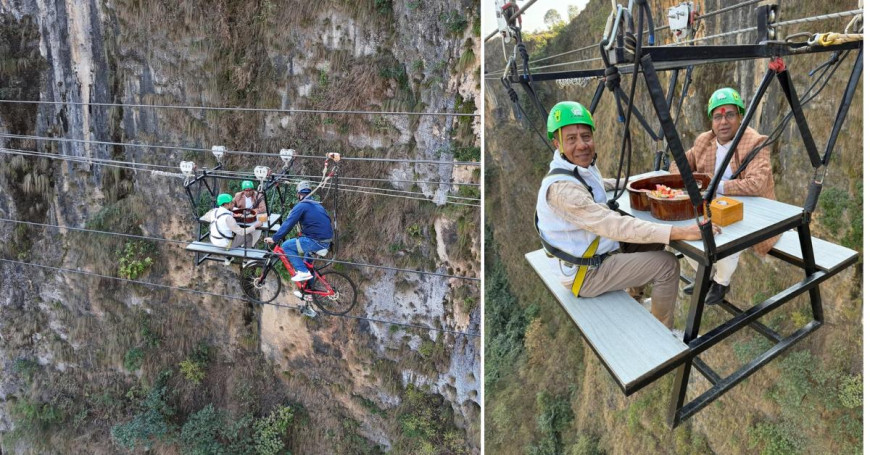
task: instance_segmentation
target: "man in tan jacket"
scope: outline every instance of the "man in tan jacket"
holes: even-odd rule
[[[732,88],[722,88],[715,91],[709,100],[707,110],[712,123],[712,129],[699,135],[692,148],[686,152],[687,159],[693,172],[699,172],[713,175],[723,165],[723,161],[741,123],[745,110],[743,101],[738,93]],[[767,136],[762,135],[748,126],[741,139],[717,189],[717,193],[723,195],[748,196],[759,196],[775,200],[773,176],[770,161],[770,152],[767,147],[761,148],[758,152],[738,175],[734,175],[744,163],[750,153],[767,140]],[[714,265],[713,281],[704,303],[713,306],[722,301],[730,288],[731,277],[736,269],[740,252],[717,261]],[[779,238],[775,237],[755,245],[754,249],[760,254],[765,255]],[[678,172],[675,162],[670,165],[670,172]],[[694,286],[690,286],[683,290],[691,294]],[[697,269],[697,263],[690,260],[690,265]]]
[[[233,203],[232,208],[235,212],[236,209],[249,209],[253,215],[266,212],[266,207],[264,195],[255,191],[254,182],[245,180],[241,185],[242,191],[236,193],[232,201]]]

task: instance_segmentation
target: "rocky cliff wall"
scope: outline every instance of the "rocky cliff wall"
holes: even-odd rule
[[[388,179],[387,188],[420,193],[423,201],[340,192],[338,259],[467,276],[479,276],[479,211],[447,202],[462,190],[451,181],[480,181],[475,167],[402,163],[401,159],[448,161],[464,152],[479,162],[478,121],[447,116],[307,114],[90,106],[75,103],[150,104],[263,108],[472,113],[479,110],[476,6],[466,2],[395,4],[391,1],[290,3],[265,1],[175,2],[7,1],[0,4],[7,61],[3,66],[4,98],[63,102],[58,104],[0,105],[2,133],[94,141],[204,148],[220,143],[229,149],[272,153],[287,146],[309,156],[338,150],[347,157],[392,157],[396,162],[342,162],[342,176]],[[478,445],[480,341],[474,337],[359,320],[322,317],[312,321],[284,308],[250,306],[243,301],[129,284],[108,279],[5,263],[1,266],[0,339],[0,430],[3,450],[13,453],[72,452],[115,453],[120,437],[109,437],[113,427],[136,418],[160,389],[162,372],[169,371],[166,422],[181,432],[192,416],[211,405],[229,419],[264,418],[278,406],[294,407],[296,422],[284,440],[293,451],[358,453],[391,449],[410,450],[448,436],[454,449],[473,453]],[[156,173],[4,154],[0,159],[0,213],[4,218],[186,241],[196,227],[180,179]],[[241,295],[234,269],[213,263],[193,268],[182,243],[133,240],[11,223],[1,236],[4,258],[229,295]],[[361,291],[354,316],[474,333],[481,329],[475,281],[349,267]],[[4,139],[4,146],[58,155],[161,165],[172,172],[180,160],[194,160],[201,169],[216,164],[207,152],[24,139]],[[280,166],[277,158],[235,156],[225,159],[225,168],[249,174],[255,165]],[[149,440],[168,453],[190,447],[183,439],[159,439],[152,434]],[[305,160],[296,171],[301,175],[319,174],[318,160]],[[428,432],[409,430],[400,423],[416,417]],[[295,304],[287,291],[278,302]],[[445,418],[421,418],[423,410]]]

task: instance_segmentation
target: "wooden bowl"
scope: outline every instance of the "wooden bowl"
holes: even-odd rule
[[[650,211],[652,216],[658,219],[669,221],[685,220],[693,218],[695,213],[687,196],[677,199],[652,197],[649,192],[655,190],[656,185],[665,185],[673,189],[685,189],[680,174],[669,174],[658,176],[643,178],[629,183],[628,188],[631,208],[635,210]],[[694,173],[696,182],[702,191],[709,185],[711,178],[708,174]]]

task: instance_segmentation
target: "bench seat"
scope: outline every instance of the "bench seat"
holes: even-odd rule
[[[847,248],[812,236],[813,255],[818,269],[829,273],[853,263],[858,259],[858,252]],[[772,248],[771,254],[798,266],[803,266],[803,258],[800,246],[798,233],[793,230],[783,233],[780,239]]]
[[[609,292],[594,298],[577,298],[551,273],[546,252],[542,249],[526,254],[526,258],[572,320],[626,395],[633,393],[674,368],[686,357],[689,351],[688,346],[678,339],[648,311],[624,291]]]
[[[211,254],[251,260],[263,260],[267,252],[265,250],[238,248],[233,248],[228,250],[224,248],[216,246],[208,242],[192,242],[185,249],[189,251],[211,255]]]

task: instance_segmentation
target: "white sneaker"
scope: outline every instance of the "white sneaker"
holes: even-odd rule
[[[312,309],[310,305],[306,304],[301,308],[301,313],[305,316],[312,318],[316,317],[317,315],[316,311]]]
[[[312,278],[313,276],[311,273],[307,272],[297,272],[291,279],[292,281],[297,282],[306,281]]]
[[[224,266],[228,266],[232,264],[233,260],[233,258],[231,257],[226,257],[223,264]]]
[[[293,295],[300,299],[304,298],[303,297],[303,295],[301,291],[297,288],[297,289],[293,291]]]

